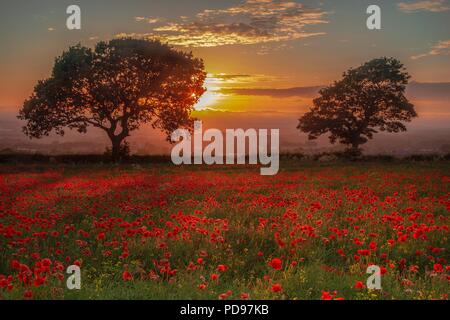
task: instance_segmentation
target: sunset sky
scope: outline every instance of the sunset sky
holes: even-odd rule
[[[49,76],[55,58],[71,45],[79,43],[92,47],[96,42],[120,37],[157,38],[180,49],[190,51],[204,60],[208,78],[206,84],[208,91],[195,108],[200,111],[222,111],[252,114],[252,118],[266,119],[275,113],[288,115],[294,119],[306,111],[319,87],[340,78],[343,71],[380,56],[391,56],[399,59],[404,63],[414,82],[435,84],[424,86],[416,84],[417,90],[411,90],[412,98],[416,100],[419,114],[430,117],[439,116],[450,116],[449,94],[450,72],[450,1],[442,0],[363,1],[359,0],[319,1],[233,0],[222,1],[200,0],[130,0],[126,1],[108,0],[84,1],[46,0],[34,1],[17,0],[8,2],[2,0],[0,9],[0,111],[14,113],[30,94],[36,82]],[[381,7],[382,29],[371,31],[366,28],[366,7],[374,3]],[[67,5],[78,4],[81,9],[82,30],[71,30],[65,27]]]

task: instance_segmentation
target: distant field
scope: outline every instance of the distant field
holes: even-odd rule
[[[258,168],[250,166],[218,167],[193,166],[177,167],[167,164],[113,166],[109,165],[0,165],[0,299],[316,299],[447,299],[450,292],[450,256],[449,225],[450,203],[450,161],[420,162],[306,162],[285,161],[281,163],[280,173],[274,177],[260,176]],[[382,268],[382,290],[368,290],[365,286],[368,275],[365,268],[374,263]],[[81,290],[66,289],[66,267],[74,264],[81,266]]]

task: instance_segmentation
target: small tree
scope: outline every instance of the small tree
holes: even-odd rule
[[[124,140],[143,123],[150,123],[153,128],[161,129],[169,136],[172,131],[178,128],[191,128],[193,123],[190,115],[194,105],[205,91],[203,85],[206,75],[204,71],[203,61],[195,58],[191,54],[178,51],[157,41],[151,41],[131,39],[118,39],[107,42],[99,42],[94,50],[80,45],[74,46],[57,58],[50,78],[38,82],[31,97],[25,101],[18,118],[28,122],[22,129],[31,138],[38,138],[48,135],[53,130],[60,135],[64,135],[64,128],[74,129],[83,134],[90,125],[104,130],[111,141],[111,151],[114,161],[119,159]]]
[[[413,106],[405,97],[405,89],[410,77],[398,60],[391,58],[382,58],[372,60],[355,69],[351,69],[343,74],[343,78],[332,85],[324,88],[319,91],[320,96],[313,100],[313,107],[299,119],[298,129],[307,133],[310,140],[315,139],[324,134],[329,133],[329,140],[333,144],[337,141],[351,147],[352,153],[360,153],[359,146],[373,138],[373,134],[379,131],[396,132],[407,130],[402,121],[410,122],[412,118],[417,116]]]

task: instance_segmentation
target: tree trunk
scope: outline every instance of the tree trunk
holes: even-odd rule
[[[359,152],[359,144],[355,142],[353,144],[352,142],[351,151],[356,154],[357,153]]]
[[[113,136],[115,137],[111,137],[111,141],[112,145],[111,153],[112,161],[115,162],[119,162],[121,159],[121,144],[123,139],[117,136]]]
[[[112,123],[111,121],[111,127],[106,130],[107,134],[111,141],[111,147],[112,145],[111,153],[111,157],[113,162],[119,162],[125,154],[121,153],[126,150],[122,150],[123,148],[122,144],[125,139],[129,136],[129,131],[127,125],[126,127],[126,122],[122,122],[122,129],[121,133],[117,134],[116,135],[117,121],[113,121]]]
[[[351,143],[351,146],[347,151],[349,158],[353,159],[354,157],[355,159],[362,155],[361,149],[359,147],[360,144],[358,142],[355,142]]]

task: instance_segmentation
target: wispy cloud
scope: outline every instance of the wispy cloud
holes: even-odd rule
[[[134,20],[137,22],[145,22],[151,24],[153,24],[164,21],[163,20],[163,19],[156,17],[143,17],[137,16],[139,17],[134,17]]]
[[[192,17],[184,17],[177,21],[167,23],[155,27],[147,33],[121,33],[115,36],[120,37],[158,38],[165,42],[175,45],[190,47],[211,47],[234,44],[248,45],[293,40],[326,34],[319,31],[314,32],[306,31],[306,27],[327,23],[325,19],[327,12],[317,8],[310,8],[298,3],[290,1],[268,0],[247,0],[240,4],[223,9],[204,10]],[[135,17],[135,21],[149,21],[144,17]]]
[[[421,54],[412,56],[411,59],[415,60],[426,57],[431,56],[446,55],[450,55],[450,40],[443,40],[432,46],[431,50],[426,53]]]
[[[421,11],[438,12],[442,12],[450,10],[450,5],[448,0],[419,0],[421,1],[406,2],[402,2],[398,4],[398,8],[403,11],[408,13],[413,12]]]
[[[252,74],[254,75],[246,74],[238,74],[216,73],[211,73],[207,75],[207,80],[211,83],[220,84],[222,88],[223,86],[228,84],[233,85],[239,84],[240,85],[259,83],[271,81],[277,81],[281,79],[275,76],[271,76],[262,74]]]

